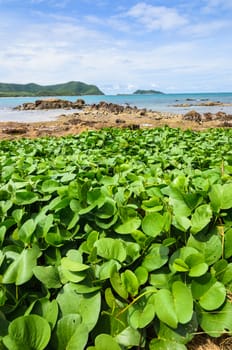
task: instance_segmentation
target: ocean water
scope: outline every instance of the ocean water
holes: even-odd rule
[[[139,108],[146,108],[155,111],[175,113],[180,113],[184,114],[193,109],[201,113],[210,112],[215,113],[219,111],[222,111],[228,114],[232,114],[232,106],[197,106],[194,104],[209,101],[219,101],[227,104],[232,104],[232,93],[189,93],[167,94],[135,95],[134,94],[128,95],[115,95],[89,96],[61,96],[58,98],[74,101],[79,98],[84,99],[87,104],[99,103],[101,101],[111,102],[117,104],[135,106]],[[4,97],[0,98],[0,122],[7,121],[27,122],[48,121],[56,119],[60,114],[71,114],[75,110],[56,110],[34,111],[19,111],[13,110],[13,108],[26,102],[34,102],[35,100],[47,98],[46,96],[42,97],[23,97],[12,98],[14,97],[6,98]],[[194,105],[189,107],[176,107],[177,104],[187,104]]]

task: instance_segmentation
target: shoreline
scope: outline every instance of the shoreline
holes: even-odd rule
[[[46,137],[53,136],[59,137],[78,134],[84,131],[91,130],[96,130],[104,128],[128,128],[132,129],[147,128],[153,128],[165,126],[176,128],[198,130],[200,131],[211,128],[232,127],[232,115],[228,115],[222,111],[215,114],[209,112],[202,114],[192,110],[185,114],[154,111],[127,106],[126,107],[111,103],[101,102],[102,103],[91,105],[87,105],[78,111],[79,112],[70,110],[68,114],[60,114],[52,121],[26,122],[0,122],[0,140],[9,139]]]

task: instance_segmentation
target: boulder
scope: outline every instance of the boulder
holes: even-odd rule
[[[77,107],[74,108],[82,109],[85,105],[85,101],[82,99],[77,99],[75,103],[73,104]]]
[[[201,114],[195,111],[196,110],[192,110],[188,112],[183,116],[184,121],[185,120],[188,120],[198,122],[198,123],[202,122],[202,118]]]
[[[2,132],[8,134],[23,134],[27,133],[28,129],[25,127],[9,127],[2,129]]]

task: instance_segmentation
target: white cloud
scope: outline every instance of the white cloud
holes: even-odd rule
[[[191,35],[191,37],[209,37],[222,30],[228,29],[232,27],[232,25],[231,21],[223,20],[213,20],[215,21],[210,21],[204,22],[206,23],[201,22],[187,26],[185,28],[184,35]]]
[[[210,11],[211,10],[218,8],[230,8],[228,9],[232,8],[232,4],[231,0],[204,0],[205,4],[205,9]]]
[[[188,22],[186,18],[178,13],[178,11],[174,8],[167,7],[163,6],[153,6],[143,2],[135,5],[127,12],[127,16],[134,18],[148,30],[151,31],[159,29],[164,30],[169,30],[177,28],[184,25]]]

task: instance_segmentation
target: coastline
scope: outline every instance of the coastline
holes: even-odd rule
[[[145,109],[126,107],[114,104],[109,104],[103,102],[96,105],[86,106],[77,112],[72,110],[68,111],[66,115],[60,113],[55,119],[50,121],[24,122],[11,122],[13,121],[0,122],[0,140],[9,139],[46,137],[51,136],[59,137],[78,134],[84,131],[91,130],[96,130],[104,128],[128,128],[132,129],[147,128],[153,128],[167,126],[174,128],[189,129],[202,131],[209,128],[232,127],[232,116],[221,112],[214,114],[208,112],[202,115],[193,110],[185,114],[153,111]]]

